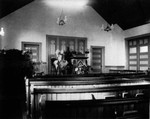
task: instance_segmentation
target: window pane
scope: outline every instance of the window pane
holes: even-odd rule
[[[148,52],[148,46],[141,46],[140,49],[140,53],[147,52]]]
[[[83,54],[84,52],[84,43],[85,42],[81,41],[79,43],[79,52]]]
[[[136,53],[137,51],[136,47],[132,48],[130,48],[129,51],[130,54]]]
[[[31,47],[32,50],[37,50],[37,47],[33,47],[35,46]]]
[[[73,46],[75,45],[74,41],[70,41],[69,44],[70,51],[74,51],[75,47]]]
[[[93,53],[101,53],[101,50],[97,48],[94,48]]]
[[[147,70],[149,68],[147,66],[143,67],[145,66],[140,66],[140,70]]]
[[[30,51],[32,53],[31,58],[32,61],[34,62],[38,62],[39,60],[39,45],[37,42],[36,44],[30,43],[23,43],[23,50],[28,51]]]
[[[140,64],[148,64],[148,61],[140,61]]]
[[[55,44],[55,40],[51,40],[50,43],[50,54],[55,54],[55,49],[56,51],[55,47],[56,43]]]
[[[133,56],[129,56],[129,59],[137,59],[137,55],[131,55]]]
[[[143,44],[143,40],[139,40],[139,44]]]
[[[140,55],[140,59],[148,59],[148,54],[144,54],[146,55]]]
[[[129,46],[132,46],[132,41],[129,41]]]
[[[33,62],[37,62],[37,59],[32,59]]]
[[[101,62],[100,58],[99,60],[93,59],[93,63],[101,63]]]
[[[66,41],[62,40],[60,44],[60,51],[66,51]]]
[[[130,66],[129,69],[132,70],[137,70],[137,67],[135,66]]]
[[[35,52],[31,54],[34,56],[37,56],[37,53]]]
[[[148,43],[148,39],[144,39],[144,44],[147,44]]]
[[[137,64],[137,61],[130,61],[129,64]]]
[[[133,45],[136,45],[136,41],[133,41]]]

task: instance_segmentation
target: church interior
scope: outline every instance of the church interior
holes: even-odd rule
[[[5,119],[150,119],[150,63],[150,1],[148,0],[14,0],[0,0],[0,118]]]

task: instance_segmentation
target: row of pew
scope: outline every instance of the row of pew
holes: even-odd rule
[[[56,75],[58,76],[50,75],[40,76],[32,78],[27,80],[26,84],[27,94],[27,101],[28,113],[31,118],[36,119],[68,119],[115,119],[149,119],[149,97],[150,85],[149,76],[142,72],[138,72],[130,74],[131,73],[125,74],[118,73],[100,74],[76,75]]]

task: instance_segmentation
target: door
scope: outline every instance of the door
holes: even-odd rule
[[[91,49],[92,56],[91,57],[91,61],[92,71],[95,73],[102,73],[103,60],[103,56],[104,48],[102,47],[92,46]]]

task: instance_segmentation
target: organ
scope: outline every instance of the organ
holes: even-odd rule
[[[28,110],[30,115],[33,119],[37,119],[41,118],[45,119],[50,118],[58,118],[81,119],[81,118],[85,119],[89,118],[92,119],[96,119],[100,118],[105,119],[109,118],[112,119],[125,119],[129,118],[134,119],[134,118],[143,119],[149,119],[149,92],[150,84],[149,77],[144,74],[135,74],[104,74],[74,75],[54,76],[50,76],[35,77],[29,80],[27,84],[28,94]]]

